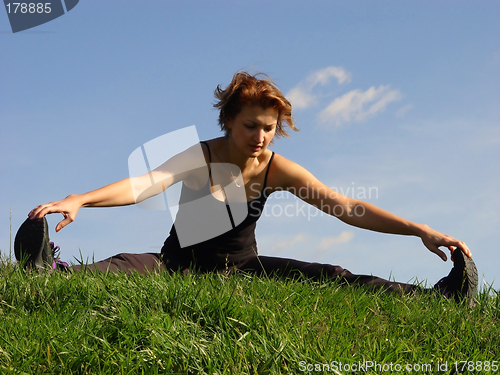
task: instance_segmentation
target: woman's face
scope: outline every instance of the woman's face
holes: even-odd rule
[[[248,105],[242,107],[241,111],[231,120],[226,125],[230,140],[237,148],[241,153],[248,157],[257,157],[264,151],[272,140],[275,134],[278,117],[278,111],[273,107],[263,108],[258,105]]]

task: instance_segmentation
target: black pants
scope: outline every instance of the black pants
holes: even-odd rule
[[[305,262],[292,259],[264,256],[255,256],[238,265],[236,269],[262,276],[295,277],[305,277],[316,281],[328,279],[337,280],[345,284],[364,285],[374,289],[382,289],[386,291],[410,293],[420,288],[414,285],[389,281],[375,276],[361,275],[356,275],[345,269],[336,265]],[[107,272],[137,272],[143,274],[150,272],[166,271],[171,272],[180,271],[184,273],[188,272],[188,267],[173,269],[166,267],[161,258],[160,254],[155,253],[133,254],[123,253],[89,265],[79,265],[71,267],[75,272],[86,269]]]

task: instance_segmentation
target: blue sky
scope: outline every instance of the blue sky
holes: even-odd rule
[[[71,12],[51,22],[13,35],[5,12],[0,11],[0,225],[0,251],[9,253],[9,212],[11,207],[14,234],[32,207],[76,193],[82,193],[129,176],[127,160],[132,151],[150,139],[195,124],[201,140],[219,136],[216,111],[212,109],[213,91],[218,84],[227,85],[235,72],[242,69],[268,73],[292,102],[299,132],[275,142],[273,150],[306,167],[328,186],[465,241],[472,251],[482,280],[490,284],[499,278],[500,176],[500,6],[499,2],[431,1],[412,2],[390,1],[81,1]],[[343,265],[354,273],[366,273],[405,282],[418,278],[431,284],[448,273],[452,265],[427,251],[418,238],[381,234],[353,228],[311,209],[289,196],[277,195],[268,201],[268,210],[258,224],[257,234],[260,253]],[[75,222],[56,234],[54,230],[60,215],[48,216],[52,239],[62,248],[62,257],[69,260],[79,256],[99,260],[119,252],[158,252],[173,222],[167,211],[148,211],[133,207],[80,210]]]

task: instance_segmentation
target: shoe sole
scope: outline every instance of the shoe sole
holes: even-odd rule
[[[49,263],[50,255],[45,253],[50,250],[46,248],[49,241],[48,234],[48,225],[44,216],[42,219],[36,220],[32,220],[29,218],[23,223],[16,234],[14,245],[14,250],[17,261],[24,265],[25,269],[34,266],[37,268],[43,268],[45,263]]]
[[[467,300],[471,304],[472,304],[477,291],[478,283],[478,274],[476,266],[473,260],[464,254],[461,249],[457,249],[458,251],[454,251],[453,256],[455,262],[460,262],[463,266],[463,271],[462,284],[459,292],[456,296],[457,300],[463,299]]]

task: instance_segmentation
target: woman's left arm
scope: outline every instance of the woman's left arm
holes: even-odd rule
[[[471,257],[471,252],[465,243],[450,236],[431,229],[428,225],[415,223],[397,216],[371,204],[363,201],[345,196],[329,188],[303,167],[276,154],[273,164],[273,172],[271,181],[274,189],[283,189],[292,193],[304,201],[316,207],[322,211],[338,218],[348,224],[361,228],[384,233],[419,236],[426,247],[445,261],[447,260],[446,254],[438,248],[441,246],[446,247],[453,253],[455,247],[462,249],[467,256]]]

